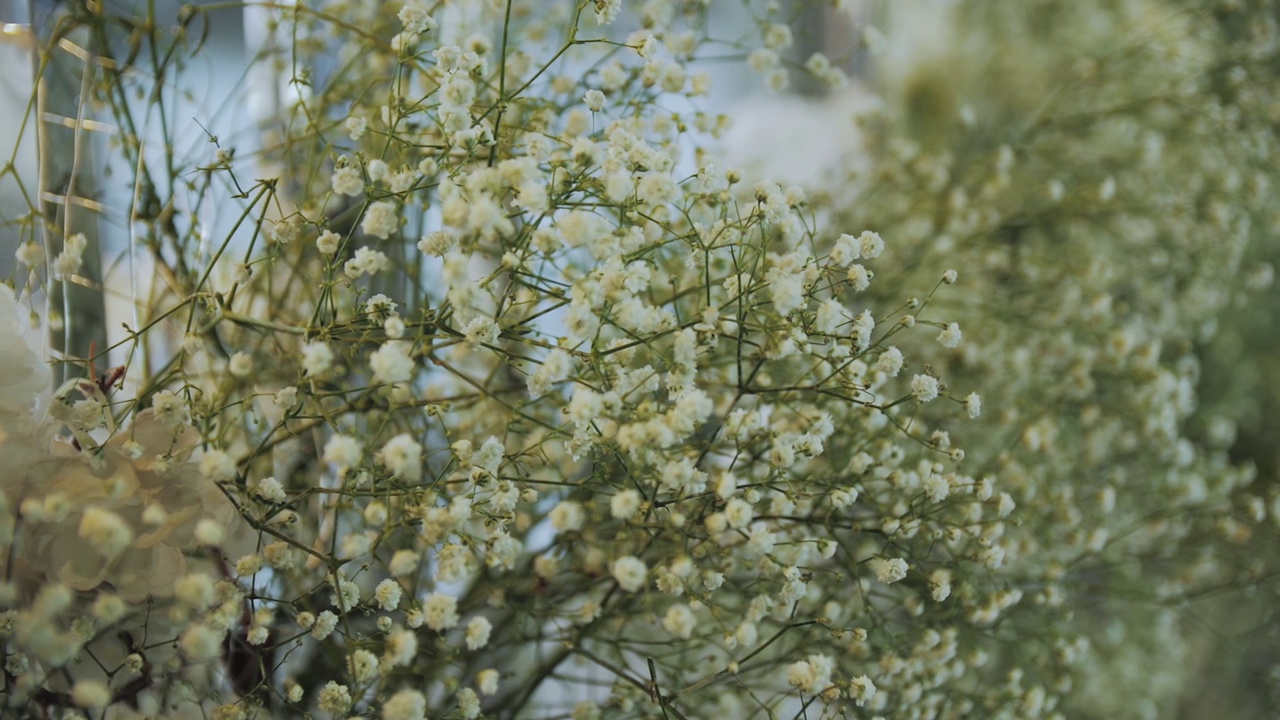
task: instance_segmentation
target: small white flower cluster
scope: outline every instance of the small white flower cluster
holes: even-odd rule
[[[1274,562],[1232,549],[1272,538],[1280,500],[1248,487],[1253,475],[1228,457],[1235,425],[1206,417],[1201,351],[1268,273],[1233,286],[1270,216],[1275,90],[1225,67],[1256,62],[1272,33],[1252,6],[1227,13],[1151,13],[1160,2],[1080,1],[1053,23],[1015,0],[956,0],[953,32],[930,35],[946,64],[911,69],[905,92],[856,125],[866,140],[859,175],[816,187],[788,186],[717,167],[712,146],[730,120],[703,110],[710,81],[699,61],[725,55],[704,19],[679,3],[448,3],[414,1],[271,13],[270,27],[290,32],[296,99],[262,160],[283,173],[225,201],[269,239],[228,256],[180,182],[132,227],[166,285],[112,352],[129,350],[124,380],[96,369],[53,392],[46,425],[36,416],[49,376],[17,338],[25,308],[0,287],[0,551],[0,633],[16,702],[249,719],[284,700],[290,713],[403,720],[490,715],[629,718],[651,713],[654,682],[673,717],[748,717],[762,708],[827,717],[1112,716],[1149,705],[1116,705],[1121,685],[1154,698],[1184,674],[1181,630],[1108,594],[1176,607],[1199,591],[1263,577]],[[835,57],[793,55],[798,33],[779,3],[757,3],[740,57],[777,92],[805,71],[833,87],[847,81]],[[73,234],[46,270],[41,245],[18,247],[31,281],[79,277],[89,243]],[[618,676],[606,694],[550,692],[577,659]],[[248,162],[224,150],[216,167],[167,168],[240,186]],[[1194,22],[1236,34],[1226,15],[1260,24],[1237,53]],[[997,84],[965,58],[969,47],[994,48],[979,64],[1010,79]],[[1143,52],[1093,53],[1139,42]]]

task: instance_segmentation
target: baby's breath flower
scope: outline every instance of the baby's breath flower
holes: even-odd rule
[[[975,392],[970,392],[964,399],[964,403],[967,413],[970,418],[976,418],[981,415],[982,407],[980,396]]]
[[[370,367],[373,372],[374,381],[380,383],[394,383],[405,382],[411,378],[414,370],[414,361],[409,355],[409,347],[406,341],[385,341],[370,357]]]
[[[377,202],[371,204],[366,211],[361,225],[362,231],[366,234],[375,236],[385,240],[399,228],[398,207],[392,202]]]
[[[417,655],[418,645],[416,633],[408,630],[401,629],[391,632],[388,638],[383,659],[390,667],[403,666],[409,666]]]
[[[647,573],[647,568],[644,562],[634,556],[625,556],[615,560],[612,566],[612,575],[622,589],[631,592],[638,592],[644,585]]]
[[[33,241],[29,241],[18,246],[15,256],[19,262],[31,268],[36,268],[43,259],[44,255],[43,250],[38,244]]]
[[[607,25],[612,23],[616,18],[622,6],[622,0],[594,0],[595,18],[597,22],[602,25]]]
[[[423,612],[425,623],[430,629],[440,632],[453,628],[458,624],[459,620],[457,612],[457,601],[455,597],[440,593],[431,593],[423,603]]]
[[[236,475],[236,465],[234,459],[224,451],[216,449],[210,449],[205,452],[200,462],[201,473],[210,480],[217,482],[232,480]]]
[[[351,707],[353,700],[348,687],[333,681],[328,681],[321,689],[319,693],[319,706],[321,710],[337,714],[344,713]]]
[[[877,695],[877,688],[870,678],[864,674],[849,681],[849,693],[859,707],[863,707]]]
[[[391,263],[384,253],[368,247],[362,247],[355,251],[355,256],[344,264],[344,274],[353,279],[366,275],[372,275],[388,270]]]
[[[676,603],[670,606],[663,618],[663,628],[669,633],[678,638],[687,639],[691,636],[695,627],[696,619],[691,609],[685,604]]]
[[[357,683],[364,684],[375,678],[378,673],[378,661],[374,654],[364,649],[356,649],[349,657],[348,664],[352,677]]]
[[[374,597],[380,608],[385,611],[389,611],[397,609],[400,603],[402,590],[399,584],[395,580],[387,579],[380,582],[375,590]]]
[[[554,508],[549,515],[553,527],[563,532],[577,531],[581,529],[584,521],[584,516],[581,505],[572,501],[563,501]]]
[[[75,682],[71,690],[72,701],[79,707],[89,709],[98,709],[105,708],[111,701],[112,693],[106,685],[96,680],[80,679]]]
[[[962,337],[961,329],[957,323],[948,323],[942,330],[937,337],[938,342],[944,347],[949,348],[955,348],[960,344]]]
[[[333,633],[337,626],[338,616],[329,610],[325,610],[316,615],[311,630],[311,634],[314,639],[323,641]],[[299,621],[301,622],[303,614],[299,614]]]
[[[354,196],[362,195],[364,191],[364,179],[359,168],[349,165],[335,169],[332,175],[331,184],[333,191],[339,195]]]
[[[500,677],[498,671],[489,668],[480,671],[477,675],[476,680],[478,688],[482,694],[491,696],[497,692]]]
[[[409,434],[400,434],[388,441],[376,454],[376,459],[396,476],[410,482],[415,482],[421,479],[422,467],[421,462],[422,446],[418,443]]]
[[[919,374],[912,377],[911,386],[911,392],[919,402],[928,402],[938,397],[939,393],[939,384],[937,378],[929,375]]]
[[[499,337],[499,327],[491,318],[477,317],[464,326],[462,330],[468,344],[474,347],[484,344],[493,344]]]
[[[482,616],[476,616],[469,621],[466,627],[465,642],[469,650],[476,650],[485,646],[488,642],[492,626],[489,620]]]
[[[405,689],[397,692],[383,703],[381,716],[382,720],[425,720],[426,714],[426,698],[420,691],[409,689]]]
[[[115,558],[132,542],[134,535],[132,530],[119,515],[105,508],[99,507],[89,507],[83,514],[79,528],[79,535],[88,541],[107,561]]]
[[[326,344],[319,342],[309,342],[302,349],[302,365],[307,374],[314,377],[323,376],[332,366],[334,356],[332,351]]]
[[[779,60],[777,53],[770,49],[762,48],[758,48],[750,52],[748,56],[748,65],[753,72],[763,74],[777,67]]]
[[[333,463],[341,467],[350,467],[359,463],[362,456],[362,447],[359,440],[350,436],[335,433],[325,444],[322,457],[325,462]]]
[[[458,691],[458,701],[459,711],[464,720],[472,720],[480,715],[480,704],[479,699],[475,691],[470,688],[464,688]]]
[[[882,583],[889,584],[898,582],[906,577],[908,567],[906,561],[900,558],[893,558],[889,559],[877,558],[873,563],[876,573],[877,580]]]
[[[328,255],[332,255],[338,250],[342,238],[338,234],[331,231],[325,231],[319,235],[316,241],[316,247],[320,252]]]
[[[178,645],[183,654],[191,661],[197,663],[208,662],[220,657],[222,641],[225,634],[216,630],[204,623],[197,623],[188,627],[179,637]]]

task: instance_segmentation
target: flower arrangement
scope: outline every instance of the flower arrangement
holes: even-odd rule
[[[270,38],[256,62],[286,80],[283,104],[244,145],[214,135],[191,157],[170,133],[156,149],[139,127],[174,127],[165,109],[215,5],[188,5],[168,24],[153,8],[116,14],[102,4],[66,4],[40,52],[47,59],[71,46],[83,62],[82,114],[117,129],[106,152],[129,176],[130,320],[108,350],[57,358],[67,380],[57,387],[22,331],[26,315],[77,333],[55,293],[78,282],[91,245],[63,216],[32,203],[16,253],[24,269],[0,295],[0,637],[5,642],[5,712],[18,717],[383,718],[1009,717],[1161,716],[1191,673],[1192,635],[1177,615],[1201,598],[1232,589],[1275,595],[1276,557],[1252,550],[1274,537],[1280,508],[1275,482],[1232,454],[1239,403],[1199,401],[1200,368],[1219,333],[1270,284],[1274,168],[1278,7],[1268,1],[967,0],[924,8],[948,39],[907,63],[883,61],[882,102],[830,130],[858,160],[833,164],[827,181],[789,187],[730,168],[716,148],[732,119],[711,109],[712,61],[735,59],[775,93],[800,76],[849,93],[841,58],[795,56],[795,13],[774,3],[423,1],[233,4],[260,12]],[[873,58],[910,36],[903,2],[863,42]],[[728,11],[750,29],[731,38],[714,21]]]

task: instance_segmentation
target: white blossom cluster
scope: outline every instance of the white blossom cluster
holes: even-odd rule
[[[961,0],[951,9],[952,36],[861,122],[869,174],[818,187],[787,186],[719,165],[715,144],[731,120],[708,111],[709,63],[730,49],[775,92],[801,72],[840,89],[850,65],[827,55],[796,56],[799,28],[777,2],[731,6],[750,20],[750,37],[723,38],[706,16],[719,1],[410,3],[319,2],[272,13],[282,42],[272,62],[300,88],[262,152],[281,177],[239,187],[256,174],[228,151],[190,167],[238,189],[225,212],[259,228],[243,252],[211,248],[200,220],[177,213],[134,223],[169,289],[122,342],[143,356],[108,382],[95,367],[52,392],[42,367],[18,340],[22,300],[0,288],[0,639],[5,647],[5,710],[36,707],[54,717],[383,718],[987,717],[1159,716],[1187,672],[1187,633],[1169,609],[1212,589],[1256,584],[1273,560],[1238,551],[1254,535],[1272,538],[1280,501],[1253,486],[1253,469],[1229,459],[1232,420],[1199,411],[1199,354],[1224,317],[1256,296],[1233,283],[1265,238],[1276,91],[1245,80],[1276,57],[1274,5],[1260,0],[1204,18],[1154,2]],[[29,242],[18,249],[32,284],[68,282],[90,248],[72,238],[54,259]],[[138,187],[156,188],[161,170],[136,161]],[[174,208],[196,204],[173,179]],[[868,52],[894,40],[867,29]],[[86,104],[109,117],[127,107]]]

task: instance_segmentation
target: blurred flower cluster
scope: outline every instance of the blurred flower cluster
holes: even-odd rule
[[[1250,549],[1275,537],[1280,494],[1246,459],[1231,456],[1240,404],[1199,397],[1206,349],[1270,287],[1266,257],[1280,223],[1274,192],[1280,6],[1269,0],[972,0],[896,3],[859,47],[877,62],[879,102],[833,103],[859,112],[831,122],[830,139],[778,133],[774,141],[810,158],[815,141],[848,153],[811,184],[786,185],[730,167],[717,149],[732,120],[711,101],[713,64],[730,58],[775,93],[799,77],[851,94],[847,58],[797,52],[797,5],[701,0],[258,4],[273,40],[256,61],[287,80],[289,99],[246,152],[215,136],[202,156],[184,157],[171,137],[158,163],[134,134],[137,93],[161,107],[183,67],[156,59],[195,53],[204,5],[183,9],[176,25],[69,4],[62,21],[82,31],[104,90],[84,96],[85,111],[122,130],[111,150],[131,173],[130,261],[153,271],[155,286],[132,288],[135,318],[111,348],[126,364],[102,374],[100,357],[58,358],[73,378],[58,387],[23,338],[23,319],[95,249],[35,208],[16,293],[0,287],[0,629],[5,651],[5,711],[20,717],[634,718],[763,717],[1163,717],[1194,670],[1186,612],[1200,598],[1234,590],[1273,594],[1277,558]],[[889,58],[923,23],[947,28],[909,61]],[[143,72],[113,32],[158,51]],[[750,30],[728,37],[713,20],[729,15]],[[45,252],[47,236],[67,237],[62,252]]]

